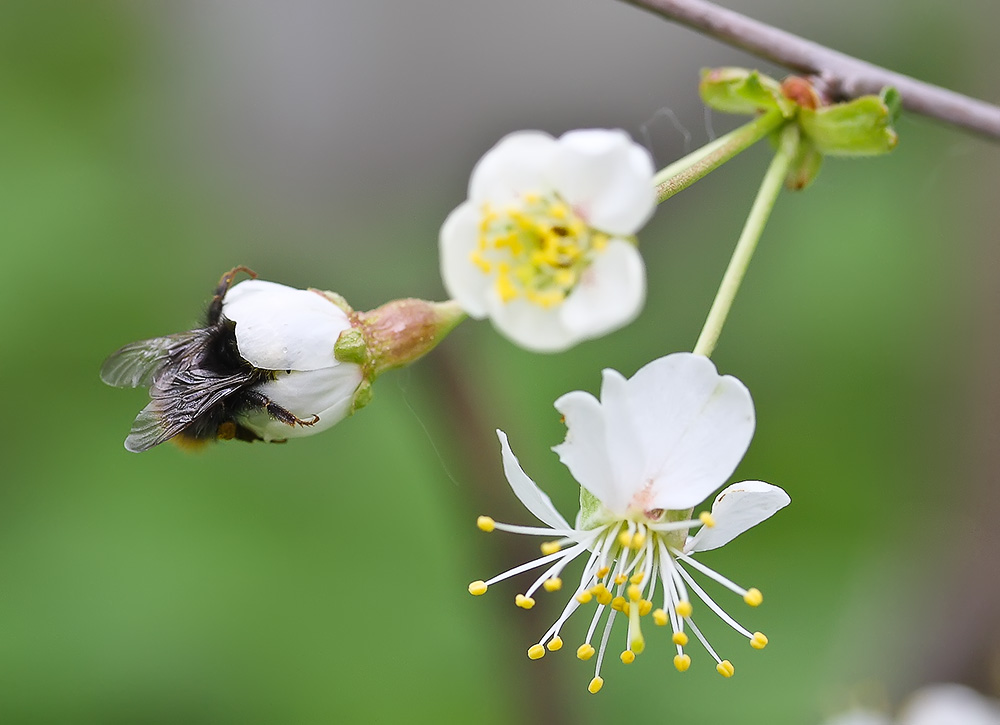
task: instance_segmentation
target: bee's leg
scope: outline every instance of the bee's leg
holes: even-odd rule
[[[232,284],[233,280],[238,273],[244,272],[252,278],[256,278],[257,274],[252,270],[247,267],[240,265],[230,270],[222,276],[215,291],[207,313],[207,320],[209,325],[213,325],[218,321],[221,316],[223,299],[226,293]]]
[[[271,417],[292,427],[298,425],[304,427],[310,427],[319,422],[320,417],[314,414],[310,419],[306,420],[300,419],[294,414],[283,407],[272,401],[261,393],[254,391],[246,391],[245,394],[247,398],[251,399],[260,407],[266,410]]]

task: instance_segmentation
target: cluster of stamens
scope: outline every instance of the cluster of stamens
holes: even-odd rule
[[[483,273],[494,277],[498,296],[505,303],[521,297],[546,309],[563,302],[576,286],[582,274],[593,260],[593,253],[602,250],[608,243],[608,235],[592,230],[571,207],[553,194],[528,193],[500,209],[487,202],[482,205],[477,247],[471,254],[471,260]]]
[[[525,592],[516,596],[515,605],[528,610],[536,604],[533,595],[540,587],[551,593],[562,589],[562,568],[582,554],[590,552],[575,593],[553,625],[526,651],[531,660],[541,659],[547,651],[561,650],[564,642],[559,635],[562,626],[577,609],[593,602],[597,605],[584,641],[577,649],[577,658],[586,661],[597,655],[595,673],[588,688],[591,693],[599,692],[604,682],[600,672],[613,624],[618,614],[628,618],[626,645],[619,657],[624,664],[631,664],[646,647],[641,623],[648,615],[656,626],[670,626],[676,653],[672,661],[679,672],[687,671],[692,659],[685,651],[691,631],[715,662],[718,673],[727,678],[734,674],[734,667],[728,659],[721,659],[692,620],[691,591],[720,618],[748,640],[752,649],[763,649],[769,640],[762,633],[748,631],[713,601],[682,565],[687,565],[741,596],[748,606],[757,607],[763,600],[760,590],[742,588],[681,551],[690,527],[715,525],[710,513],[704,512],[695,520],[658,522],[671,512],[648,512],[642,521],[618,521],[590,530],[559,530],[501,524],[486,516],[478,517],[478,527],[487,533],[496,529],[520,534],[564,537],[541,544],[542,556],[484,581],[470,583],[469,593],[482,596],[492,584],[530,570],[549,565]],[[593,643],[598,626],[606,612],[606,620],[596,649]],[[661,606],[654,609],[654,601],[661,601]]]

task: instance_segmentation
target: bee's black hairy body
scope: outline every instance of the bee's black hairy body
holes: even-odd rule
[[[136,418],[125,447],[133,451],[143,451],[170,439],[197,443],[214,439],[262,440],[259,435],[241,423],[243,417],[256,411],[264,411],[271,417],[289,425],[313,425],[319,419],[304,421],[267,398],[258,388],[275,376],[276,372],[257,368],[240,355],[235,332],[235,324],[223,315],[223,300],[236,275],[242,271],[255,278],[255,273],[244,267],[237,267],[222,276],[207,310],[205,327],[174,335],[137,342],[125,346],[110,356],[101,369],[102,380],[111,385],[133,387],[148,386],[151,400]]]

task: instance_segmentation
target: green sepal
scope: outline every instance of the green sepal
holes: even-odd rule
[[[350,412],[352,415],[356,412],[370,403],[373,397],[373,387],[370,381],[363,379],[355,391],[352,401]]]
[[[808,139],[802,138],[798,146],[795,157],[792,161],[785,179],[785,187],[792,191],[798,191],[807,188],[815,179],[819,172],[824,157]]]
[[[367,342],[362,332],[355,328],[349,328],[340,334],[334,346],[334,356],[339,362],[352,363],[363,366],[369,359]]]
[[[850,101],[816,109],[800,108],[798,118],[802,132],[820,154],[836,156],[871,156],[887,153],[897,146],[898,136],[892,127],[893,115],[898,113],[898,93],[888,88],[881,96],[864,96]]]
[[[699,90],[703,102],[709,107],[726,113],[751,114],[773,110],[779,110],[784,118],[790,118],[795,115],[796,105],[782,94],[780,84],[774,79],[753,70],[735,67],[702,69]]]
[[[585,488],[581,486],[580,491],[580,509],[577,518],[577,528],[585,530],[593,529],[606,524],[615,518],[599,499]]]

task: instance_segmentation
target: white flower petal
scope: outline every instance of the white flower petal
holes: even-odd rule
[[[634,245],[621,239],[612,239],[607,246],[584,272],[578,284],[561,307],[561,317],[565,326],[583,338],[597,337],[622,327],[632,321],[640,312],[645,296],[645,271],[642,258]]]
[[[899,725],[1000,725],[1000,704],[967,687],[956,684],[941,684],[924,688],[913,695],[901,713],[899,719]]]
[[[441,271],[445,287],[449,295],[473,318],[480,319],[486,315],[486,291],[492,282],[491,278],[472,262],[471,255],[477,249],[480,219],[480,212],[473,203],[466,201],[451,212],[442,226],[439,237],[439,247]]]
[[[556,139],[542,131],[518,131],[505,137],[483,156],[474,168],[469,183],[469,200],[477,205],[487,201],[498,205],[516,198],[525,192],[544,192],[550,189],[547,172],[556,148]]]
[[[656,207],[655,192],[652,182],[654,171],[652,159],[647,151],[634,143],[623,130],[589,129],[568,132],[560,138],[550,174],[553,187],[579,213],[595,228],[613,234],[626,236],[635,234],[650,217]]]
[[[676,353],[653,361],[642,368],[622,387],[617,387],[607,394],[624,395],[624,400],[607,399],[602,389],[602,403],[607,406],[606,421],[609,431],[631,427],[640,448],[641,474],[637,479],[623,479],[622,485],[632,488],[635,508],[685,509],[701,502],[732,474],[748,447],[754,431],[754,412],[750,394],[740,381],[730,376],[720,376],[709,359],[689,353]],[[610,456],[616,470],[630,470],[636,463],[622,459],[625,454],[632,455],[632,445],[623,445],[622,436],[609,437],[609,444],[624,450],[611,449]]]
[[[578,483],[603,502],[617,500],[614,479],[607,453],[604,414],[599,401],[587,392],[575,391],[564,395],[555,401],[554,406],[564,417],[567,428],[565,441],[551,449],[558,454],[561,461],[570,471]]]
[[[644,465],[643,454],[637,431],[632,421],[627,392],[628,382],[619,372],[606,368],[602,373],[601,404],[603,409],[606,434],[606,445],[614,479],[614,486],[607,499],[599,497],[606,507],[618,515],[625,515],[629,504],[641,482]]]
[[[568,523],[555,508],[550,499],[523,471],[517,459],[511,450],[506,434],[498,428],[496,432],[501,443],[503,466],[506,477],[515,494],[525,507],[540,520],[549,526],[556,529],[567,529],[571,528]]]
[[[241,423],[268,441],[308,436],[329,428],[349,414],[355,391],[363,378],[360,366],[350,363],[338,363],[326,368],[309,371],[294,371],[290,374],[280,373],[274,379],[255,388],[263,395],[303,420],[309,420],[316,414],[320,420],[313,426],[291,426],[272,417],[264,410],[257,410],[242,417]]]
[[[717,496],[712,507],[714,527],[703,526],[696,535],[689,539],[684,549],[688,552],[705,551],[721,547],[745,531],[762,522],[790,503],[790,498],[781,488],[759,481],[745,481],[730,485]]]
[[[518,345],[534,352],[558,352],[568,348],[583,338],[569,330],[564,324],[558,307],[544,308],[523,298],[517,298],[505,303],[501,301],[495,291],[491,289],[487,294],[487,307],[489,315],[498,330]]]
[[[333,348],[340,334],[351,326],[346,314],[334,304],[316,292],[296,289],[275,283],[251,279],[235,286],[225,295],[222,313],[236,324],[237,347],[241,355],[255,367],[271,370],[315,370],[336,364]]]

